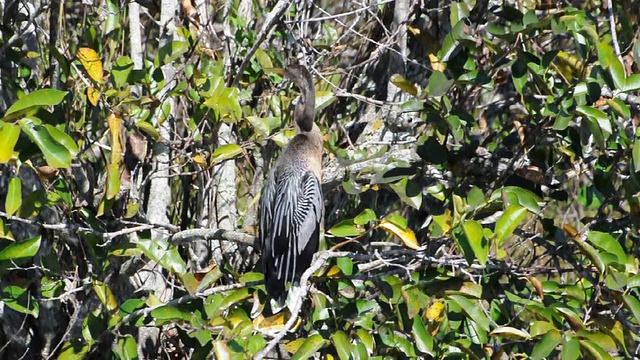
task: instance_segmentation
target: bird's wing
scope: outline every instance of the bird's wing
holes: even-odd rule
[[[317,247],[319,225],[321,220],[323,201],[320,181],[310,171],[306,171],[302,176],[290,174],[283,176],[277,181],[273,219],[272,245],[270,254],[274,262],[275,271],[274,275],[285,283],[294,280],[295,274],[304,270],[297,268],[300,261],[300,255],[305,251],[312,240],[317,243],[312,246]]]
[[[272,169],[269,174],[266,184],[262,191],[260,203],[260,218],[259,239],[263,254],[270,254],[272,246],[272,228],[273,218],[274,202],[276,191],[275,187],[276,183],[275,178],[275,169]]]

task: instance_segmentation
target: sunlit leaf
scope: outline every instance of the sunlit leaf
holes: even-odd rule
[[[101,93],[100,90],[93,87],[87,87],[87,98],[90,103],[94,106],[97,106]]]
[[[495,229],[496,239],[499,245],[501,245],[507,237],[511,235],[517,227],[521,224],[525,217],[527,210],[525,207],[518,205],[510,205],[504,212],[496,222]]]
[[[122,161],[123,149],[123,145],[121,138],[122,118],[115,113],[111,113],[107,119],[109,130],[111,146],[111,154],[108,167],[106,193],[105,195],[107,199],[114,199],[120,190],[120,165]]]
[[[354,223],[357,225],[363,225],[367,224],[372,221],[376,221],[377,217],[375,213],[372,209],[367,208],[354,218]]]
[[[136,341],[132,335],[127,334],[122,337],[118,339],[117,344],[115,348],[115,352],[119,355],[120,359],[125,360],[134,360],[138,359],[137,346]]]
[[[0,163],[7,163],[11,158],[13,156],[14,148],[19,138],[20,132],[20,126],[10,123],[4,123],[0,122],[0,139],[3,139],[0,142]]]
[[[404,227],[404,228],[396,224],[385,219],[381,221],[378,225],[378,227],[382,228],[399,238],[405,246],[417,250],[421,247],[417,241],[415,234],[411,229]]]
[[[12,309],[20,313],[26,314],[38,318],[39,314],[39,304],[31,293],[32,292],[28,288],[14,285],[10,285],[3,288],[0,292],[0,302]]]
[[[468,317],[479,325],[481,329],[485,331],[489,331],[490,325],[489,321],[487,317],[480,307],[477,300],[471,300],[461,295],[449,295],[448,298],[456,303],[461,309]]]
[[[243,150],[241,146],[237,144],[228,144],[217,147],[212,156],[212,163],[218,163],[227,160],[231,159],[241,154],[242,154]]]
[[[346,237],[357,236],[362,234],[367,230],[360,225],[355,224],[352,220],[343,220],[327,231],[331,234],[337,237]]]
[[[67,91],[63,91],[51,89],[40,89],[42,90],[37,90],[21,98],[17,101],[6,111],[3,119],[6,121],[8,119],[13,118],[26,113],[34,109],[37,109],[46,106],[53,106],[60,103],[68,93]]]
[[[488,252],[489,248],[488,243],[484,237],[483,232],[483,227],[477,221],[473,220],[467,220],[462,224],[465,235],[474,253],[476,258],[481,265],[485,265],[487,260]]]
[[[298,360],[307,359],[313,356],[315,352],[328,344],[328,340],[325,340],[320,334],[315,334],[308,337],[291,358],[291,360]]]
[[[7,214],[7,218],[11,216],[19,209],[22,204],[22,183],[21,179],[17,177],[13,177],[9,182],[9,186],[5,201],[5,210]]]
[[[9,245],[0,251],[0,261],[5,260],[10,260],[15,261],[21,259],[29,258],[35,256],[40,247],[41,241],[41,237],[40,236],[32,238],[20,242],[16,242]]]
[[[26,133],[42,152],[48,164],[49,165],[56,168],[67,168],[71,166],[72,154],[67,148],[56,141],[52,137],[45,126],[40,125],[36,125],[37,119],[33,118],[25,118],[19,121],[22,131]]]
[[[492,336],[514,340],[528,340],[532,337],[524,330],[518,329],[513,327],[505,326],[504,327],[500,327],[493,330],[490,334]]]
[[[331,340],[337,352],[340,359],[343,360],[349,360],[351,351],[351,344],[348,337],[344,331],[338,330],[340,331],[334,332],[331,336]]]
[[[625,306],[631,313],[635,319],[636,323],[640,324],[640,301],[635,297],[633,295],[625,294],[624,296],[623,294],[623,299]]]
[[[548,357],[555,348],[559,345],[562,340],[562,336],[559,331],[554,329],[550,331],[544,336],[540,342],[535,345],[531,354],[531,359],[537,360],[541,360]]]
[[[416,315],[413,319],[412,333],[416,346],[419,351],[429,355],[433,355],[433,352],[435,341],[434,337],[428,332],[420,317]]]
[[[118,309],[118,305],[113,293],[105,283],[95,280],[93,282],[93,288],[101,302],[106,308],[109,312],[113,312]]]
[[[103,82],[103,68],[101,59],[98,53],[93,49],[85,47],[78,48],[78,50],[76,55],[85,69],[90,78],[95,82],[99,84]]]
[[[398,74],[393,74],[390,78],[390,82],[402,90],[414,96],[418,96],[418,90],[416,86],[411,82],[406,79],[402,76]]]

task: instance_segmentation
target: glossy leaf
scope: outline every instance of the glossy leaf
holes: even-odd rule
[[[60,168],[67,168],[71,166],[72,155],[66,147],[55,141],[45,127],[41,125],[36,125],[36,119],[30,118],[26,118],[19,121],[22,131],[26,133],[42,152],[48,164],[53,167]]]
[[[11,285],[12,286],[7,286],[0,291],[0,302],[1,302],[8,307],[20,313],[26,314],[38,318],[39,314],[39,304],[35,299],[30,290],[21,286]]]
[[[511,235],[517,227],[521,224],[525,217],[527,210],[525,207],[517,205],[510,205],[504,212],[496,222],[495,229],[496,239],[499,245],[501,245],[507,237]]]
[[[20,178],[14,176],[9,182],[8,193],[7,191],[5,202],[5,210],[8,217],[11,217],[20,207],[22,203],[22,182]]]
[[[349,360],[352,346],[345,332],[339,330],[331,335],[331,340],[337,352],[340,359],[343,360]]]
[[[0,261],[6,260],[10,260],[14,261],[27,258],[31,258],[36,254],[40,247],[41,243],[41,237],[40,236],[32,238],[20,242],[16,242],[9,245],[0,251]]]
[[[463,223],[463,227],[464,233],[474,253],[476,258],[481,265],[485,265],[487,260],[488,252],[488,243],[484,237],[483,232],[483,227],[477,221],[473,220],[468,220]]]
[[[554,329],[550,331],[544,336],[540,342],[535,345],[531,354],[531,359],[536,360],[541,360],[548,357],[555,348],[559,345],[562,340],[562,336],[559,331]]]
[[[0,142],[0,164],[9,162],[9,161],[13,155],[14,149],[19,137],[20,133],[20,127],[14,124],[10,123],[0,123],[0,139],[3,139]]]
[[[353,220],[343,220],[328,230],[329,233],[337,237],[348,237],[357,236],[363,234],[366,230],[362,226],[355,224]]]
[[[63,91],[51,89],[40,89],[42,90],[37,90],[23,97],[17,101],[6,111],[3,119],[5,120],[19,116],[20,114],[24,114],[32,110],[47,106],[53,106],[60,103],[68,93],[67,91]]]
[[[456,303],[467,316],[477,324],[485,331],[489,331],[490,325],[489,321],[487,317],[480,307],[477,301],[471,300],[461,295],[449,295],[448,298]]]
[[[227,160],[231,159],[241,154],[242,154],[243,150],[241,146],[236,144],[228,144],[217,147],[212,156],[212,163],[218,163]]]
[[[383,220],[379,223],[378,227],[382,228],[391,233],[400,239],[404,245],[417,251],[420,247],[419,243],[417,241],[415,234],[412,230],[407,228],[403,228],[392,222],[385,220]]]
[[[317,351],[328,344],[328,341],[318,334],[315,334],[308,337],[291,358],[291,360],[299,360],[311,358],[314,354]]]

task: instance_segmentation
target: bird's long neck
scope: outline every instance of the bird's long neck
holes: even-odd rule
[[[294,117],[297,126],[297,130],[301,133],[307,133],[312,131],[314,127],[315,107],[315,89],[312,76],[307,69],[299,65],[293,65],[289,66],[288,73],[297,84],[301,92],[301,102],[295,106]]]

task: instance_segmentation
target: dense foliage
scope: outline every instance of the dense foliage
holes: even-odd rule
[[[167,2],[105,0],[100,3],[2,1],[0,57],[0,358],[240,358],[270,356],[349,358],[640,358],[640,111],[640,9],[630,1],[587,1],[571,6],[542,1],[384,1],[367,7],[357,2],[253,1],[182,1],[177,8]],[[254,243],[260,189],[274,159],[293,134],[289,109],[298,91],[279,75],[291,62],[306,64],[316,76],[317,122],[325,135],[324,188],[326,229],[321,252],[303,278],[288,311],[264,318],[265,287]]]

